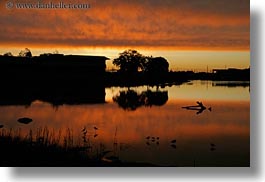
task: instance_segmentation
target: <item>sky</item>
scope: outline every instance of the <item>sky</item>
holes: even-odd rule
[[[250,66],[250,4],[249,0],[162,0],[125,0],[121,1],[115,0],[92,0],[88,1],[84,0],[69,1],[65,0],[64,3],[90,3],[90,9],[18,9],[14,7],[11,9],[7,9],[4,1],[0,1],[0,54],[11,51],[16,56],[20,50],[26,47],[32,50],[33,55],[37,55],[41,53],[58,51],[65,54],[103,55],[112,59],[119,56],[117,55],[126,49],[135,49],[147,56],[164,56],[171,64],[171,69],[195,69],[202,70],[208,66],[216,68],[233,67],[237,67],[242,68]],[[15,3],[29,3],[36,4],[37,0],[14,0]],[[61,0],[41,0],[42,4],[50,2],[56,3]],[[111,69],[111,61],[106,63]]]

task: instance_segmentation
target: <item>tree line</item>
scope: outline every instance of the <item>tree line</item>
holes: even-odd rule
[[[151,57],[153,56],[148,57],[141,54],[135,50],[129,49],[119,54],[119,57],[113,60],[113,64],[119,68],[118,72],[125,73],[136,73],[140,72],[149,73],[155,73],[159,74],[166,73],[169,71],[169,64],[165,58],[161,57]]]
[[[123,73],[129,73],[129,74],[141,72],[149,74],[158,74],[160,75],[169,71],[169,64],[167,60],[165,58],[161,57],[144,56],[135,50],[131,49],[129,49],[119,54],[119,57],[113,60],[113,65],[114,65],[119,68],[118,72]],[[31,51],[27,48],[23,49],[25,50],[21,50],[18,56],[21,57],[32,57],[32,55]],[[12,56],[14,55],[10,52],[6,52],[8,53],[3,54],[3,56]]]
[[[31,53],[30,49],[26,48],[25,49],[20,51],[18,55],[20,57],[32,57],[32,53]],[[10,52],[6,52],[8,53],[4,53],[3,56],[12,56],[14,55]]]

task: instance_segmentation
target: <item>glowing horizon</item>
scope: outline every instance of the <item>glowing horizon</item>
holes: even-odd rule
[[[169,68],[174,71],[181,71],[185,70],[198,71],[207,71],[211,71],[212,69],[223,68],[237,68],[242,69],[250,67],[250,51],[242,51],[213,50],[180,50],[146,49],[135,49],[139,52],[145,56],[162,57],[166,58],[169,63]],[[52,53],[56,51],[62,54],[69,55],[69,54],[76,55],[106,56],[110,59],[106,61],[107,69],[108,70],[117,68],[112,64],[113,59],[117,58],[121,52],[130,48],[121,48],[117,49],[113,48],[95,48],[91,49],[87,48],[55,48],[43,48],[41,49],[37,48],[33,48],[27,47],[32,51],[33,56],[37,56],[44,53]],[[11,49],[7,48],[2,48],[0,54],[4,54],[6,52],[10,52],[14,55],[18,55],[20,51],[25,48],[15,48]]]
[[[127,49],[134,49],[146,56],[161,56],[166,58],[170,64],[170,69],[177,70],[199,70],[206,71],[206,66],[208,69],[229,67],[246,68],[250,67],[250,5],[249,0],[210,0],[191,0],[187,1],[183,0],[154,0],[150,1],[146,0],[139,0],[131,1],[127,0],[121,1],[115,0],[111,1],[101,0],[103,1],[90,0],[91,9],[85,10],[77,9],[73,10],[67,9],[62,10],[50,9],[6,9],[3,1],[0,2],[0,21],[1,25],[0,30],[0,55],[10,51],[14,55],[18,55],[19,51],[27,47],[32,51],[33,55],[37,55],[48,52],[52,53],[56,50],[64,54],[73,54],[105,56],[111,59],[117,58],[119,53]],[[113,66],[110,61],[107,61],[107,68],[110,70]],[[36,0],[28,0],[27,3],[36,3]],[[42,0],[43,4],[49,0]],[[53,2],[59,2],[59,0],[54,0]],[[77,2],[86,2],[81,0]]]

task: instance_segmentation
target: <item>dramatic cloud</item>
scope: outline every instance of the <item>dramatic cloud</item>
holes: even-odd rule
[[[0,22],[1,26],[0,43],[3,45],[30,45],[34,46],[55,45],[59,46],[100,47],[109,46],[113,47],[128,46],[159,47],[166,47],[194,49],[226,49],[230,50],[241,49],[249,50],[249,34],[250,30],[249,19],[249,0],[188,0],[140,0],[133,1],[125,0],[121,1],[115,0],[111,1],[103,0],[93,0],[89,1],[83,0],[71,1],[73,3],[90,3],[91,9],[69,9],[65,10],[59,9],[7,9],[4,1],[0,1]],[[18,3],[27,2],[36,3],[38,0],[17,0]],[[52,0],[53,4],[60,1]],[[42,4],[49,1],[42,0]],[[65,3],[71,2],[69,1],[62,1]]]

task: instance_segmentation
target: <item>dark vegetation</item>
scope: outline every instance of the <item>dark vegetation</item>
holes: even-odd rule
[[[120,69],[116,72],[106,72],[106,86],[126,86],[149,85],[156,85],[169,83],[172,84],[180,84],[188,80],[183,77],[183,78],[169,74],[169,64],[165,58],[161,57],[148,57],[143,55],[139,53],[135,50],[127,50],[119,54],[119,58],[114,59],[113,64]]]
[[[214,69],[212,73],[206,72],[202,72],[196,73],[192,71],[178,71],[174,72],[169,70],[169,64],[165,58],[161,57],[148,57],[143,55],[139,53],[135,50],[127,50],[119,54],[118,58],[114,59],[113,64],[120,69],[116,72],[106,72],[106,86],[126,86],[149,85],[153,86],[156,85],[164,86],[166,85],[181,84],[190,80],[213,80],[220,81],[218,80],[229,81],[250,81],[250,69],[237,69],[233,68],[225,69]]]
[[[118,58],[114,59],[113,64],[119,68],[118,72],[111,74],[110,72],[107,76],[107,83],[111,82],[112,79],[114,82],[110,84],[115,84],[115,82],[121,83],[125,86],[126,82],[137,84],[137,83],[149,85],[156,84],[175,83],[179,83],[184,82],[188,80],[210,80],[243,81],[250,81],[250,69],[237,69],[233,68],[225,69],[214,69],[211,73],[207,72],[201,72],[197,73],[190,71],[179,71],[175,72],[169,71],[169,64],[165,58],[161,57],[152,57],[145,56],[139,53],[135,50],[127,50],[119,54]]]
[[[89,166],[89,162],[95,162],[89,159],[88,156],[83,154],[81,148],[77,146],[72,146],[72,138],[70,130],[62,139],[60,135],[57,137],[54,136],[54,133],[45,128],[41,129],[38,129],[37,133],[34,135],[31,129],[26,136],[22,136],[19,130],[15,131],[11,129],[10,130],[2,129],[0,131],[0,146],[1,148],[0,153],[2,157],[0,161],[0,166],[65,166]],[[65,140],[64,141],[63,145],[60,145],[61,140]]]
[[[129,49],[121,53],[120,54],[118,58],[114,59],[113,64],[118,67],[119,67],[119,72],[126,73],[137,73],[141,71],[148,74],[155,74],[153,73],[160,74],[167,73],[169,68],[169,64],[165,58],[159,57],[154,58],[152,57],[147,57],[139,53],[135,50],[133,50]]]
[[[46,128],[38,128],[36,132],[30,130],[26,135],[22,135],[20,130],[7,129],[3,128],[0,129],[0,153],[1,157],[0,162],[0,166],[17,167],[30,167],[34,166],[51,167],[74,167],[91,166],[95,167],[108,166],[155,166],[147,163],[134,163],[122,162],[113,150],[108,150],[103,143],[95,144],[91,141],[91,137],[83,130],[80,134],[81,142],[74,142],[73,133],[72,129],[66,129],[65,132],[60,131],[56,132],[45,127]]]

